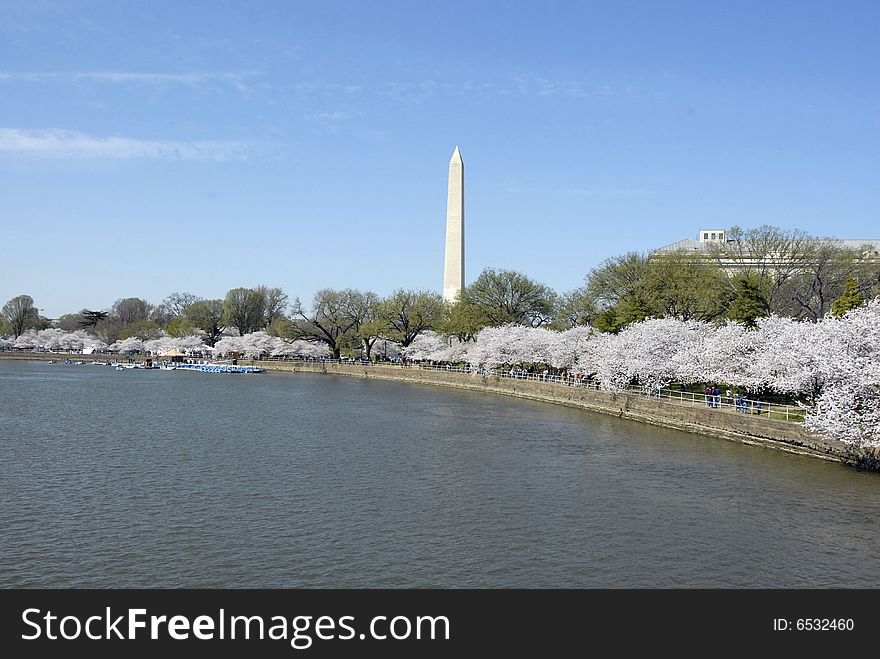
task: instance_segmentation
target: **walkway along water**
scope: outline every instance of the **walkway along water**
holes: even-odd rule
[[[408,367],[385,364],[346,363],[340,361],[255,360],[239,362],[257,365],[269,370],[328,374],[445,386],[530,399],[594,411],[652,424],[827,460],[853,464],[858,463],[858,457],[852,448],[841,442],[823,438],[809,431],[795,419],[803,418],[801,409],[788,406],[787,416],[782,406],[774,406],[772,416],[768,404],[750,400],[749,410],[755,414],[742,414],[733,401],[726,403],[723,397],[717,408],[708,406],[705,395],[679,391],[661,390],[659,395],[646,395],[639,389],[611,392],[598,389],[591,382],[574,387],[572,381],[532,374],[529,378],[511,376],[507,373],[465,372],[444,366],[416,365]]]

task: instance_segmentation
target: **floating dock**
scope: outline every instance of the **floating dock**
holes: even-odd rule
[[[177,370],[191,370],[210,373],[262,373],[265,369],[253,366],[244,366],[220,364],[199,364],[177,363],[175,365]]]

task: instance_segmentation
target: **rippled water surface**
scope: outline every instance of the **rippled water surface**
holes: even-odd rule
[[[837,465],[539,403],[432,387],[318,375],[229,375],[152,371],[115,372],[112,368],[0,360],[0,587],[481,587],[814,587],[880,586],[880,477]]]

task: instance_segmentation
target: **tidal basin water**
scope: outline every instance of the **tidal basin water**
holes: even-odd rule
[[[315,375],[228,375],[154,371],[115,371],[109,367],[0,361],[0,587],[819,587],[880,585],[880,476],[837,465],[545,404],[433,387]]]

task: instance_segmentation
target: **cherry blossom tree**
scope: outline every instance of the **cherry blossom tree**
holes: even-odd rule
[[[86,332],[82,330],[75,330],[60,337],[58,344],[61,349],[73,351],[82,351],[85,345],[86,341],[93,338]]]
[[[174,337],[164,336],[159,338],[148,340],[144,342],[144,350],[149,353],[155,356],[168,351],[178,348],[177,340]]]
[[[120,341],[118,341],[110,346],[111,349],[119,353],[140,352],[144,352],[144,342],[136,337],[130,337]]]
[[[215,344],[215,349],[218,355],[227,355],[233,352],[238,353],[248,358],[257,358],[261,356],[270,354],[278,341],[277,337],[272,337],[264,332],[260,331],[245,334],[237,337],[226,337]]]
[[[737,322],[729,322],[717,327],[709,326],[702,328],[702,340],[700,349],[690,354],[677,353],[675,361],[679,382],[719,382],[755,390],[763,385],[763,380],[750,377],[750,366],[754,361],[758,350],[763,342],[763,335],[757,331],[749,331],[745,325]]]
[[[272,356],[283,356],[311,358],[329,357],[329,351],[326,344],[314,341],[310,341],[299,339],[289,342],[279,339],[275,343],[271,353]]]
[[[200,352],[202,353],[210,351],[210,347],[206,342],[206,337],[204,332],[200,330],[197,333],[186,336],[176,338],[176,346],[179,351],[189,354]]]
[[[251,358],[257,358],[263,355],[271,355],[273,351],[279,346],[282,341],[280,338],[271,336],[265,332],[261,331],[246,334],[241,337],[245,346],[244,355]]]
[[[816,352],[815,368],[823,382],[822,390],[807,414],[806,426],[821,434],[859,447],[874,448],[880,447],[880,299],[875,299],[866,306],[852,310],[840,318],[826,318],[821,323],[823,331],[820,342],[812,343],[812,349]]]
[[[402,350],[402,352],[406,358],[416,361],[446,361],[449,356],[449,343],[446,337],[433,331],[427,330],[415,337],[411,343]]]
[[[84,332],[85,335],[83,339],[83,350],[89,350],[93,352],[105,352],[109,347],[108,345],[99,339]]]
[[[48,328],[37,332],[35,341],[37,348],[48,350],[58,350],[62,349],[61,340],[65,337],[66,333],[62,330],[57,328]]]
[[[550,347],[553,335],[558,333],[542,328],[534,328],[516,324],[509,324],[496,327],[486,327],[478,333],[474,342],[467,346],[466,361],[472,366],[492,369],[502,365],[513,365],[549,363],[551,351]]]
[[[632,324],[617,334],[602,334],[587,343],[585,356],[579,363],[585,371],[595,373],[603,389],[618,390],[634,383],[641,385],[646,391],[652,391],[682,378],[680,365],[692,355],[698,354],[707,333],[711,331],[711,326],[699,321],[681,321],[674,318],[660,318]]]
[[[249,358],[257,358],[264,355],[277,356],[298,356],[315,358],[328,356],[328,349],[326,344],[300,339],[290,342],[280,338],[271,336],[261,330],[236,337],[225,337],[216,343],[215,350],[218,355],[225,356],[233,352],[239,353]]]
[[[577,368],[580,356],[586,353],[588,343],[596,334],[592,328],[581,326],[576,326],[562,332],[553,332],[548,348],[549,354],[549,363],[553,368],[570,370]]]
[[[38,344],[37,339],[37,331],[32,329],[25,331],[16,338],[14,342],[14,348],[18,350],[31,350],[36,348]]]
[[[245,345],[241,336],[228,336],[221,339],[215,343],[214,348],[218,356],[225,356],[232,352],[243,353],[245,349]]]
[[[387,339],[380,338],[375,343],[373,347],[373,354],[389,358],[395,358],[401,355],[402,343]]]
[[[291,344],[295,350],[295,355],[308,358],[315,358],[328,357],[330,354],[329,350],[326,344],[314,341],[296,340]]]

